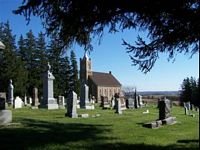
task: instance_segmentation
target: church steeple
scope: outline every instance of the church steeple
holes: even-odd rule
[[[87,50],[86,49],[84,55],[82,59],[80,57],[80,79],[82,84],[83,82],[87,84],[88,82],[88,76],[92,75],[91,64],[91,60],[88,56],[87,54]]]

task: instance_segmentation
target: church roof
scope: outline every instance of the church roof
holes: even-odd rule
[[[112,87],[116,87],[121,86],[120,82],[110,73],[94,72],[92,72],[92,76],[89,76],[89,77],[94,83],[95,84],[98,86],[103,86]]]

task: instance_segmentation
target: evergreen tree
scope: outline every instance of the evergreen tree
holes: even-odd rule
[[[181,88],[182,86],[181,97],[182,102],[190,102],[191,104],[195,104],[194,105],[199,107],[199,79],[197,80],[193,77],[188,78],[188,76],[185,80],[184,78]]]
[[[1,87],[0,87],[2,91],[7,91],[7,88],[9,79],[13,79],[15,75],[14,74],[15,56],[14,52],[16,48],[15,43],[15,36],[12,35],[12,30],[10,28],[9,22],[6,22],[1,24],[1,39],[0,39],[4,44],[6,47],[5,49],[1,51],[1,67],[0,65],[1,70],[0,74],[0,79]]]
[[[20,85],[24,87],[21,90],[23,96],[27,93],[28,83],[27,85],[28,81],[28,72],[25,59],[26,58],[25,51],[26,53],[25,41],[24,37],[21,35],[18,41],[18,46],[17,55],[19,59],[21,65],[19,65],[20,69],[17,71],[21,71],[21,74],[23,74],[23,79],[20,80],[20,78],[18,78],[19,82],[19,84],[22,84]]]
[[[38,69],[37,66],[36,49],[36,44],[35,35],[34,37],[33,33],[31,29],[26,35],[25,44],[26,49],[25,53],[25,57],[24,59],[25,59],[28,72],[28,80],[29,78],[27,85],[28,83],[28,94],[31,95],[32,95],[32,90],[35,86],[36,87],[38,88],[39,84],[38,80],[40,77],[40,75],[37,69]]]
[[[48,51],[48,59],[52,67],[52,71],[54,76],[55,76],[54,87],[54,92],[55,96],[60,96],[58,95],[62,94],[62,88],[63,82],[60,77],[60,61],[61,51],[62,49],[60,45],[59,41],[55,35],[51,36],[51,39]]]
[[[3,69],[4,54],[2,49],[0,49],[0,91],[3,91],[4,88],[3,87],[4,84],[3,83],[4,79],[3,81],[3,71],[4,67]],[[3,34],[4,36],[3,31],[3,23],[0,23],[0,41],[3,42]]]
[[[19,96],[24,96],[27,92],[27,86],[28,76],[28,72],[24,66],[25,66],[24,62],[22,61],[20,57],[18,57],[15,62],[17,62],[14,64],[18,67],[15,70],[15,74],[17,75],[13,78],[15,89],[15,94]]]
[[[196,91],[197,95],[195,103],[196,106],[200,107],[200,97],[199,86],[200,82],[199,84],[199,78],[197,81],[197,86]]]
[[[70,89],[76,92],[78,96],[80,92],[79,88],[80,90],[79,85],[80,85],[78,77],[78,68],[76,58],[76,56],[73,50],[72,50],[70,55],[71,67],[70,83]]]
[[[12,31],[10,28],[9,22],[5,22],[7,23],[1,23],[0,30],[1,34],[1,38],[0,40],[5,44],[6,48],[6,49],[1,52],[1,62],[0,69],[1,67],[0,73],[0,77],[1,91],[7,91],[7,90],[9,79],[12,79],[13,81],[14,86],[17,87],[14,91],[14,95],[17,95],[22,96],[26,89],[25,85],[26,77],[26,72],[23,67],[23,63],[20,58],[20,57],[17,56],[17,51],[15,43],[15,37],[12,33]]]
[[[192,90],[191,97],[191,103],[195,105],[195,106],[199,106],[199,83],[197,82],[200,82],[193,77],[190,78],[191,92]]]
[[[191,101],[192,94],[191,83],[190,85],[190,80],[187,76],[187,78],[183,80],[183,82],[181,86],[182,90],[181,94],[181,98],[182,102],[187,102]]]
[[[18,42],[18,54],[21,58],[24,63],[26,64],[27,60],[25,59],[27,58],[26,53],[26,42],[23,36],[21,35]]]
[[[36,47],[35,61],[35,65],[36,69],[34,70],[36,70],[38,74],[37,78],[38,82],[37,82],[38,84],[39,94],[43,93],[42,92],[43,83],[43,79],[42,75],[45,71],[47,63],[47,52],[46,47],[45,36],[41,31],[38,35],[38,37],[36,43],[37,46]]]
[[[70,72],[71,68],[68,56],[66,54],[66,56],[61,58],[60,60],[59,75],[60,82],[62,82],[59,87],[60,87],[61,93],[62,95],[67,96],[69,94],[70,86],[69,82],[70,78]]]
[[[45,39],[45,35],[41,32],[38,34],[37,45],[37,57],[36,57],[39,61],[39,63],[38,63],[42,73],[43,72],[44,72],[46,67],[45,66],[47,63],[47,52]]]

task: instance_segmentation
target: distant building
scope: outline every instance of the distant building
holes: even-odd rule
[[[80,59],[80,82],[82,83],[86,83],[89,87],[89,94],[90,96],[94,96],[96,100],[100,101],[101,100],[101,96],[108,97],[108,99],[112,99],[113,98],[115,93],[121,93],[121,85],[119,81],[112,75],[111,70],[109,73],[97,72],[93,72],[91,68],[92,65],[91,60],[88,56],[87,53],[85,53],[83,58]]]

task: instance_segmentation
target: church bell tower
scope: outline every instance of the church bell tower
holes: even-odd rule
[[[85,51],[84,56],[82,59],[80,57],[80,79],[81,83],[89,84],[88,83],[88,76],[91,76],[92,75],[91,64],[91,59],[88,57],[87,52],[88,51]]]

